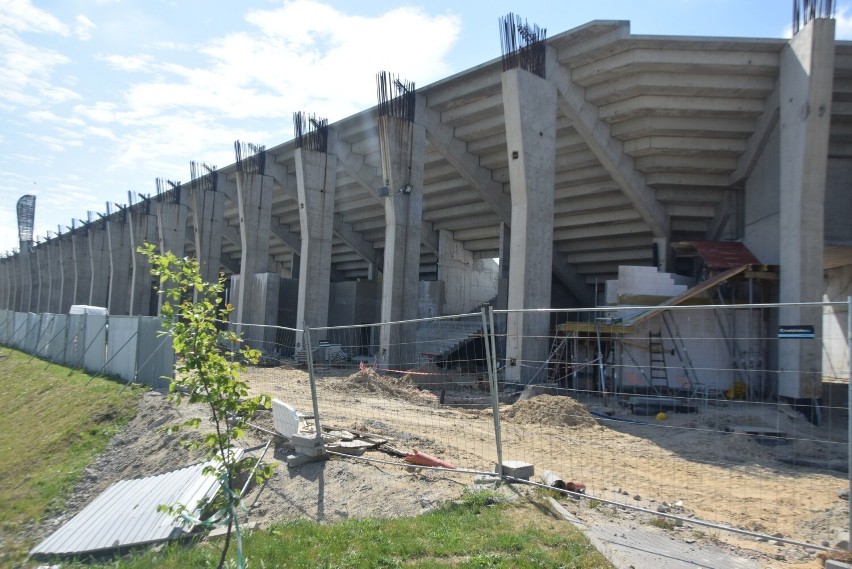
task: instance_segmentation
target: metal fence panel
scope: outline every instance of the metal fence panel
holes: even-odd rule
[[[83,361],[85,370],[91,373],[96,373],[102,370],[106,359],[107,325],[110,318],[104,315],[97,315],[87,314],[85,326],[85,341]]]
[[[171,336],[166,333],[162,326],[162,319],[158,317],[140,317],[139,322],[138,349],[138,360],[136,376],[136,381],[143,383],[157,389],[163,389],[168,387],[174,374],[174,367],[175,359]]]
[[[27,331],[23,341],[22,350],[30,354],[34,354],[37,348],[39,338],[39,334],[41,330],[41,314],[28,313],[26,327]]]
[[[81,368],[84,364],[85,344],[86,315],[82,314],[68,314],[67,319],[66,342],[66,347],[64,355],[64,364],[73,368]]]
[[[29,323],[28,313],[22,312],[16,312],[14,315],[14,327],[11,339],[11,345],[20,350],[24,350],[25,340],[27,336],[28,328],[27,324]]]
[[[135,378],[139,325],[139,317],[121,316],[110,316],[109,321],[108,346],[107,352],[108,358],[105,369],[107,374],[119,377],[127,381],[131,381]]]
[[[34,355],[52,362],[59,361],[64,361],[64,355],[66,343],[66,339],[67,315],[55,314],[49,314],[47,313],[42,315],[40,336],[37,351]]]
[[[14,312],[8,309],[0,310],[0,343],[8,345],[10,344],[11,333],[13,329],[14,319]]]

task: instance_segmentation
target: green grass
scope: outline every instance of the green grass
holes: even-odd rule
[[[69,369],[55,365],[47,366],[46,362],[7,348],[0,348],[0,430],[0,501],[0,539],[3,543],[0,561],[3,565],[17,563],[32,544],[23,542],[17,538],[22,525],[38,521],[49,511],[62,508],[66,495],[80,478],[84,468],[101,451],[120,426],[135,414],[140,389],[127,389],[122,392],[122,384],[100,377],[89,383],[89,376],[81,373],[68,374]]]
[[[327,525],[304,521],[293,522],[250,533],[244,543],[251,568],[394,568],[398,567],[431,568],[455,567],[462,568],[608,568],[612,566],[572,526],[543,512],[539,505],[531,502],[489,504],[493,501],[487,494],[468,494],[464,500],[421,516],[388,520],[371,519],[353,520]],[[170,545],[157,553],[147,551],[104,562],[104,566],[126,569],[159,568],[216,567],[221,540]]]

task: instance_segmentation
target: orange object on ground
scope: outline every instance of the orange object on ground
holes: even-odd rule
[[[430,455],[421,452],[415,449],[413,452],[405,456],[404,460],[412,464],[423,466],[441,467],[449,469],[456,469],[456,466]]]

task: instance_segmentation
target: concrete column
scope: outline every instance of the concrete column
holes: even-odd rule
[[[301,252],[299,256],[294,255],[293,266],[299,261],[298,280],[297,327],[300,331],[306,327],[323,327],[328,325],[328,312],[330,281],[337,160],[336,156],[304,148],[296,148],[295,161],[301,232]],[[312,339],[315,343],[325,337],[316,334]]]
[[[508,298],[510,263],[511,239],[511,229],[507,224],[501,222],[500,226],[499,245],[499,262],[498,285],[497,304],[495,308],[499,310],[506,310],[508,306]]]
[[[74,280],[73,290],[71,300],[71,304],[89,304],[91,291],[91,277],[92,271],[89,253],[89,233],[93,229],[85,228],[73,231],[71,235],[71,251],[73,264]]]
[[[34,294],[35,283],[33,267],[37,264],[34,256],[32,244],[27,242],[21,242],[20,247],[21,269],[21,291],[19,305],[19,310],[23,312],[29,312],[35,309],[37,295]]]
[[[110,289],[111,273],[111,261],[109,252],[108,221],[103,220],[98,228],[91,224],[88,228],[88,236],[90,268],[90,283],[89,300],[85,304],[107,308]]]
[[[110,261],[110,277],[108,303],[108,310],[111,315],[128,315],[130,310],[130,292],[132,285],[132,271],[131,226],[128,220],[130,213],[126,210],[112,216],[107,225],[108,246]]]
[[[128,230],[131,265],[131,271],[128,307],[128,315],[149,316],[156,314],[156,305],[152,283],[154,279],[150,271],[151,267],[146,256],[137,252],[137,248],[146,243],[158,244],[157,216],[153,210],[154,205],[150,199],[127,210],[127,217],[129,226]],[[152,311],[152,302],[154,306]]]
[[[206,282],[215,282],[219,280],[222,237],[224,218],[224,194],[216,191],[197,189],[191,189],[193,234],[196,254],[202,279]]]
[[[74,293],[76,277],[75,274],[75,265],[73,257],[73,250],[72,235],[67,233],[60,239],[59,245],[62,277],[61,290],[62,292],[60,302],[59,313],[67,314],[71,305],[74,300]]]
[[[387,134],[380,137],[383,168],[383,176],[389,189],[389,196],[384,198],[386,227],[382,289],[381,322],[386,323],[418,318],[420,249],[423,197],[423,160],[425,145],[425,127],[399,118],[386,116],[379,118],[379,131]],[[412,367],[417,363],[416,338],[416,324],[404,325],[382,326],[380,338],[380,361],[383,365]]]
[[[35,267],[36,274],[34,280],[37,284],[36,296],[33,310],[37,313],[46,312],[49,294],[49,262],[48,253],[45,245],[37,244],[34,249],[36,262]]]
[[[835,20],[831,19],[816,19],[806,24],[789,42],[782,51],[780,66],[780,303],[821,301],[823,292],[824,200],[833,85]],[[822,380],[821,307],[789,306],[780,308],[779,325],[814,325],[816,340],[786,340],[779,352],[779,395],[796,399],[820,397]]]
[[[656,249],[656,261],[657,259],[656,267],[659,272],[669,272],[670,244],[669,239],[665,238],[653,238],[653,244]]]
[[[57,237],[51,241],[49,247],[51,263],[51,290],[49,307],[49,311],[55,314],[62,313],[64,275],[63,271],[62,238],[57,233]]]
[[[508,310],[550,308],[551,298],[556,104],[556,89],[554,84],[524,70],[516,69],[503,72],[502,81],[512,206]],[[535,373],[536,367],[546,360],[549,348],[549,314],[510,312],[507,321],[507,355],[506,380],[512,382],[522,381]]]
[[[273,178],[259,173],[237,172],[237,188],[240,223],[240,232],[242,248],[239,285],[236,292],[237,297],[235,314],[236,322],[251,324],[277,324],[278,303],[277,302],[280,278],[277,274],[269,273],[269,241],[271,218],[271,208],[273,189]],[[253,347],[262,348],[265,341],[265,332],[254,327],[242,332]]]
[[[159,249],[163,252],[171,252],[179,258],[184,257],[186,234],[187,208],[181,201],[181,192],[179,187],[167,196],[171,199],[156,203],[157,236]],[[162,295],[157,295],[156,310],[151,315],[160,313],[163,300]],[[149,290],[153,291],[150,285],[151,281],[150,268],[148,268],[148,276]]]

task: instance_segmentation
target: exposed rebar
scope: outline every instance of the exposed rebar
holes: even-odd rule
[[[807,23],[816,19],[833,19],[835,16],[835,9],[834,0],[793,0],[793,34],[797,33]]]
[[[191,183],[191,188],[206,191],[216,191],[217,185],[216,166],[200,162],[190,161]]]
[[[33,238],[34,213],[35,207],[36,196],[27,194],[18,199],[17,206],[18,229],[19,235],[19,242],[31,243]]]
[[[297,148],[304,148],[308,150],[325,153],[328,151],[328,120],[320,118],[300,112],[293,113],[294,126],[295,144]]]
[[[509,13],[508,15],[500,19],[503,71],[519,68],[526,70],[540,77],[545,78],[545,50],[546,28],[540,28],[536,25],[530,25],[525,21],[521,22],[521,18]]]
[[[402,82],[398,77],[383,71],[377,74],[378,117],[394,117],[413,122],[415,117],[415,84],[411,82]]]
[[[241,143],[238,139],[235,143],[236,167],[238,172],[246,174],[258,174],[263,175],[265,170],[265,161],[266,155],[265,150],[265,146],[248,143]]]

